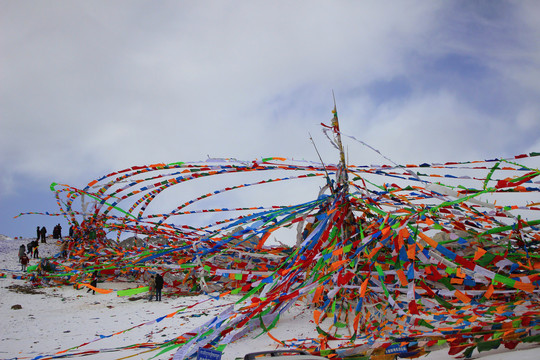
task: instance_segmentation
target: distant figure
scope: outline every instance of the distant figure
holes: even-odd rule
[[[72,238],[73,238],[74,232],[74,228],[72,224],[69,229],[69,237]]]
[[[94,287],[97,287],[98,276],[98,272],[96,269],[92,274],[90,285]],[[93,295],[95,295],[95,290],[94,290],[90,288],[87,291],[87,293],[91,291],[93,292]]]
[[[41,242],[44,243],[46,243],[46,239],[47,229],[43,226],[40,231],[41,238]]]
[[[34,240],[30,242],[27,245],[27,254],[30,254],[31,257],[33,253],[34,242],[38,240]]]
[[[33,244],[33,258],[39,258],[39,243],[36,239]]]
[[[47,272],[51,273],[56,271],[56,266],[48,259],[50,258],[42,258],[39,262],[38,264],[38,268],[41,273],[42,274],[46,272]]]
[[[163,277],[158,273],[155,278],[155,287],[156,301],[161,301],[161,296],[163,285],[164,284]]]
[[[61,232],[61,226],[60,224],[56,224],[53,230],[53,238],[56,239],[62,239]]]
[[[68,243],[66,251],[66,258],[70,258],[71,251],[73,250],[73,247],[75,243],[75,241],[71,240],[69,240]]]
[[[25,253],[23,253],[23,255],[20,261],[21,263],[21,271],[26,271],[27,266],[29,262],[29,259]]]
[[[63,241],[60,250],[60,257],[63,258],[67,258],[67,253],[68,241]]]
[[[149,301],[152,301],[153,295],[154,297],[155,288],[156,284],[154,275],[151,275],[149,282]]]
[[[37,226],[37,231],[36,229],[37,233],[37,238],[35,238],[39,241],[41,237],[41,230],[39,226]]]
[[[18,256],[20,264],[21,262],[22,257],[26,255],[26,249],[24,244],[22,244],[19,249]]]

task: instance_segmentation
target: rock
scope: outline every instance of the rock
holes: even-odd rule
[[[139,238],[136,236],[132,236],[120,242],[119,245],[124,248],[131,248],[135,246],[138,247],[144,246],[145,242],[143,239]]]
[[[18,304],[14,305],[10,308],[13,310],[17,310],[22,309],[22,306]]]

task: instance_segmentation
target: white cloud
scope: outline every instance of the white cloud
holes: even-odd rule
[[[15,191],[15,180],[13,176],[10,172],[5,171],[1,173],[0,180],[0,198],[4,197],[5,196],[13,194]]]
[[[456,160],[497,156],[530,147],[538,139],[534,136],[540,48],[538,44],[537,6],[532,3],[503,5],[505,10],[489,14],[462,4],[420,1],[392,2],[272,2],[198,3],[129,1],[53,2],[0,2],[0,163],[0,172],[9,171],[17,185],[20,179],[52,180],[80,185],[107,172],[139,164],[204,159],[209,156],[249,159],[271,155],[318,160],[307,133],[312,135],[325,161],[334,163],[338,156],[321,133],[319,122],[329,122],[332,105],[331,90],[336,93],[343,131],[362,139],[400,162]],[[351,162],[386,162],[358,146],[347,142]],[[370,86],[380,83],[392,88],[395,78],[404,86],[390,96],[383,90],[376,97]],[[448,56],[472,61],[466,78],[462,72],[467,63],[440,62]]]

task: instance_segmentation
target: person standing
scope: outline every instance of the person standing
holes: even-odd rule
[[[35,241],[36,241],[38,240],[34,240],[30,241],[27,245],[27,254],[30,254],[30,258],[33,254],[33,249]]]
[[[155,286],[156,284],[154,275],[151,275],[148,286],[149,288],[149,301],[152,301],[152,299],[154,295],[155,290]]]
[[[20,264],[21,263],[22,258],[25,254],[26,252],[26,248],[24,244],[22,244],[19,249],[18,256]]]
[[[37,231],[36,229],[37,233],[37,240],[39,241],[41,237],[41,230],[39,226],[37,226]]]
[[[63,258],[67,258],[67,253],[68,241],[66,240],[67,241],[62,241],[62,244],[60,248],[60,257]]]
[[[23,255],[21,259],[21,271],[26,271],[27,266],[29,262],[29,259],[25,253],[23,253]]]
[[[36,240],[35,239],[33,246],[34,244],[33,249],[33,258],[39,258],[39,242]]]
[[[47,230],[44,225],[40,231],[41,237],[41,241],[42,243],[46,243],[46,238]]]
[[[92,273],[90,285],[95,288],[97,287],[98,275],[98,271],[96,270]],[[93,295],[95,295],[95,290],[90,288],[87,291],[87,293],[91,291],[93,292]]]
[[[156,301],[161,301],[161,296],[164,280],[163,282],[163,277],[158,273],[155,278],[155,287]]]

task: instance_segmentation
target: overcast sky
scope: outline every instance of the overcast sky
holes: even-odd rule
[[[37,225],[51,227],[64,219],[33,216],[13,219],[19,212],[58,210],[49,185],[52,181],[80,187],[106,173],[137,165],[165,162],[205,160],[209,156],[248,160],[269,156],[318,160],[309,138],[310,132],[326,162],[337,162],[337,154],[322,134],[320,122],[329,123],[335,93],[342,131],[363,140],[398,163],[480,160],[540,150],[540,1],[189,1],[0,1],[0,235],[32,236]],[[346,142],[351,164],[384,164],[385,160],[359,144]]]

